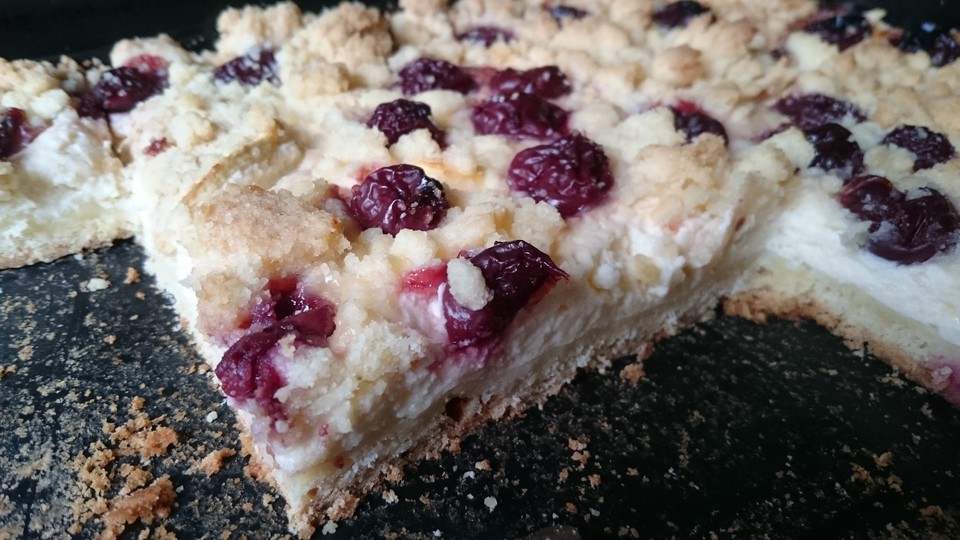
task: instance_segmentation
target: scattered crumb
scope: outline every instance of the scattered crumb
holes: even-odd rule
[[[902,480],[898,475],[892,474],[887,477],[887,485],[895,491],[899,492],[903,492],[902,485]]]
[[[27,361],[33,358],[34,350],[33,346],[29,344],[24,344],[17,352],[18,359],[22,361]]]
[[[921,515],[927,518],[934,517],[943,517],[944,513],[942,509],[939,505],[932,505],[920,509]]]
[[[558,478],[558,483],[561,484],[565,483],[568,480],[570,472],[568,468],[564,467],[559,473]]]
[[[887,375],[880,378],[880,382],[891,385],[897,387],[905,387],[908,383],[904,379],[899,376],[897,372],[892,373]]]
[[[112,334],[105,337],[104,337],[103,341],[108,344],[111,345],[115,344],[117,340],[117,336]]]
[[[105,527],[99,538],[104,539],[114,539],[123,531],[127,525],[140,521],[148,524],[157,519],[163,519],[169,515],[176,497],[174,487],[168,476],[163,476],[147,487],[132,492],[126,495],[121,495],[109,501],[107,512],[102,516]]]
[[[578,451],[573,453],[571,459],[580,463],[581,464],[581,468],[587,464],[589,460],[591,455],[589,451],[584,451],[582,452]]]
[[[639,473],[637,469],[630,466],[627,470],[627,476],[639,476]]]
[[[209,423],[211,423],[218,419],[218,415],[217,411],[211,411],[205,416],[205,420]]]
[[[403,471],[399,466],[391,465],[388,471],[386,476],[386,480],[393,483],[396,483],[402,480],[403,476]]]
[[[128,267],[126,271],[126,275],[124,280],[124,284],[134,284],[140,282],[140,274],[138,270],[132,267]]]
[[[459,453],[461,449],[461,439],[457,437],[454,437],[449,440],[448,445],[448,451],[452,453]]]
[[[478,470],[487,471],[491,470],[491,467],[489,461],[485,459],[485,460],[480,461],[475,463],[474,467]]]
[[[91,292],[102,290],[104,290],[110,287],[110,281],[100,278],[92,278],[85,282],[81,283],[81,288]]]
[[[399,498],[393,490],[386,490],[382,492],[382,499],[389,504],[393,504],[399,501]]]
[[[166,453],[177,440],[176,432],[168,427],[158,425],[163,416],[152,419],[143,412],[145,401],[142,397],[134,397],[128,408],[129,420],[120,426],[113,422],[103,421],[102,430],[107,439],[95,441],[89,445],[88,450],[77,455],[71,463],[77,475],[79,491],[70,505],[73,515],[73,524],[66,529],[69,534],[79,534],[86,523],[98,518],[104,526],[97,538],[106,539],[115,538],[123,532],[127,526],[138,521],[148,524],[168,516],[176,498],[176,490],[168,475],[155,479],[149,469],[150,459]],[[175,538],[171,533],[157,528],[153,538]],[[141,459],[139,464],[117,461],[125,455]],[[115,412],[119,407],[111,406]]]
[[[498,503],[497,499],[493,496],[489,496],[484,499],[484,505],[488,508],[490,512],[493,512],[496,507]]]
[[[236,451],[230,448],[222,448],[224,449],[215,450],[210,452],[200,461],[197,468],[207,476],[211,476],[217,473],[221,470],[226,459],[236,454]]]
[[[645,371],[644,371],[641,363],[631,363],[622,368],[619,374],[620,378],[634,384],[638,382],[645,377]]]
[[[567,502],[565,506],[566,511],[572,514],[578,513],[577,512],[577,507],[574,503],[570,502]]]
[[[874,460],[876,465],[880,468],[885,468],[891,465],[892,463],[893,456],[891,452],[886,452],[878,456],[874,456]]]
[[[335,533],[338,527],[336,523],[332,521],[327,521],[324,525],[322,529],[322,534],[327,535]]]
[[[866,469],[859,465],[853,462],[852,466],[853,472],[851,479],[864,482],[867,482],[871,480],[871,475]]]
[[[598,474],[592,474],[587,477],[590,484],[592,488],[597,488],[601,483],[601,476]]]
[[[117,450],[119,455],[138,455],[142,457],[153,457],[165,453],[170,446],[178,442],[177,433],[169,427],[162,426],[128,433],[121,439]],[[117,433],[121,432],[125,427],[117,429]]]
[[[7,365],[3,366],[0,366],[0,380],[2,380],[9,375],[16,373],[17,369],[17,365]]]
[[[585,449],[586,445],[576,439],[571,438],[567,440],[569,449],[576,451],[581,451]]]
[[[119,492],[123,494],[134,492],[133,491],[143,487],[153,480],[153,475],[148,471],[127,463],[123,463],[120,467],[119,471],[120,475],[124,480],[124,485]]]

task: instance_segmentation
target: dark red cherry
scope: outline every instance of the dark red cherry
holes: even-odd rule
[[[107,114],[102,107],[100,100],[94,92],[92,87],[81,91],[74,92],[70,94],[71,104],[77,112],[80,117],[85,117],[97,119],[106,118]]]
[[[905,198],[903,193],[896,189],[888,179],[877,175],[865,175],[848,180],[839,194],[840,204],[863,220],[877,224],[894,216],[899,212],[899,208]]]
[[[561,4],[555,4],[551,5],[545,5],[545,8],[548,9],[551,15],[559,24],[565,19],[573,19],[578,20],[586,17],[589,13],[585,10]]]
[[[518,240],[509,242],[499,242],[469,258],[470,262],[480,269],[487,287],[493,292],[492,299],[480,310],[472,310],[461,305],[454,298],[448,287],[444,288],[442,302],[448,339],[451,345],[459,348],[483,344],[504,330],[522,308],[543,295],[560,279],[565,279],[569,276],[555,264],[549,256],[527,242]]]
[[[551,139],[566,133],[568,114],[565,110],[533,94],[516,93],[505,96],[495,96],[486,102],[475,106],[471,112],[471,119],[476,132],[480,134],[496,134],[518,139],[532,138],[537,139]]]
[[[774,110],[788,117],[793,124],[803,129],[809,129],[829,123],[839,123],[848,117],[858,122],[865,120],[866,116],[860,109],[851,103],[818,93],[810,94],[794,94],[783,97],[773,105]]]
[[[126,61],[124,65],[128,67],[132,67],[144,72],[153,73],[162,78],[167,78],[167,67],[168,65],[167,60],[159,56],[147,54],[143,54],[134,57]]]
[[[286,415],[279,401],[274,397],[277,390],[285,386],[286,382],[275,366],[274,358],[270,353],[285,333],[277,327],[268,328],[246,334],[225,352],[215,371],[225,394],[237,400],[253,399],[267,410],[268,414],[276,420],[284,419]]]
[[[722,123],[712,117],[701,111],[689,112],[674,110],[674,126],[676,130],[681,131],[686,134],[686,142],[691,142],[697,137],[702,134],[707,133],[715,134],[723,138],[724,142],[728,144],[728,137]]]
[[[257,304],[251,311],[251,326],[269,326],[303,313],[313,310],[319,310],[330,307],[328,302],[322,298],[305,292],[294,277],[283,279],[271,279],[266,290]]]
[[[370,127],[376,128],[386,136],[389,146],[393,144],[402,136],[418,129],[427,129],[433,138],[441,147],[445,147],[445,134],[432,121],[430,108],[427,104],[404,99],[398,99],[391,102],[381,104],[377,106],[367,124]]]
[[[477,85],[467,72],[455,64],[442,60],[430,58],[420,58],[409,63],[399,71],[399,85],[404,95],[411,95],[435,89],[447,89],[465,94],[475,89]]]
[[[567,77],[557,66],[551,65],[520,71],[509,68],[499,71],[491,78],[489,85],[492,91],[498,94],[507,95],[518,92],[533,94],[545,99],[555,99],[568,94],[572,91],[572,87]]]
[[[825,171],[834,173],[843,180],[861,174],[864,169],[864,155],[858,144],[851,139],[852,133],[838,124],[829,123],[821,126],[804,130],[805,137],[814,147],[815,155],[809,166],[821,168]]]
[[[101,109],[107,113],[130,111],[139,103],[163,91],[167,83],[166,61],[160,57],[149,55],[141,55],[130,60],[126,65],[111,69],[103,73],[92,89],[93,96],[99,104]]]
[[[884,221],[868,238],[867,248],[873,253],[883,258],[905,264],[913,264],[923,262],[940,253],[944,253],[953,249],[960,238],[960,215],[948,199],[939,192],[930,188],[919,188],[925,195],[907,199],[901,204],[899,213],[893,219]]]
[[[266,291],[250,314],[251,326],[248,332],[232,345],[224,354],[215,371],[225,394],[236,399],[253,399],[266,410],[271,417],[277,420],[286,418],[282,405],[274,396],[277,390],[287,384],[275,366],[275,357],[272,353],[277,343],[285,336],[292,334],[298,342],[317,347],[326,346],[327,340],[336,328],[334,320],[335,311],[332,305],[323,298],[305,292],[294,279],[271,280]]]
[[[557,208],[562,216],[567,217],[575,215],[599,204],[605,195],[613,187],[614,180],[608,160],[601,147],[577,132],[550,143],[522,150],[513,159],[508,169],[508,183],[513,191],[525,194],[538,201],[544,201]]]
[[[459,41],[478,43],[488,47],[498,41],[509,42],[515,39],[514,33],[509,30],[496,26],[487,25],[483,26],[477,26],[469,29],[461,33],[456,36]]]
[[[0,160],[4,160],[14,155],[23,150],[35,135],[34,131],[27,122],[26,112],[18,108],[9,108],[4,110],[2,118],[0,118]]]
[[[358,223],[366,229],[379,227],[385,234],[396,235],[401,229],[424,230],[431,230],[437,227],[446,214],[448,205],[443,186],[437,181],[427,176],[423,169],[412,165],[402,164],[381,168],[371,173],[359,186],[355,186],[348,204],[348,210]]]
[[[717,135],[723,138],[725,144],[729,141],[724,126],[718,120],[703,112],[697,105],[687,102],[683,102],[670,108],[674,115],[674,126],[676,130],[683,132],[686,136],[686,141],[691,142],[700,135],[705,133],[709,133]]]
[[[867,250],[882,258],[903,264],[914,264],[926,261],[938,254],[952,251],[960,239],[960,217],[955,206],[940,192],[931,188],[919,188],[923,195],[911,196],[895,189],[887,179],[875,176],[867,176],[848,181],[839,195],[840,203],[860,218],[870,223],[866,245]]]
[[[824,41],[835,45],[842,51],[860,42],[873,32],[869,21],[862,15],[855,13],[848,13],[817,20],[806,25],[803,30],[817,35]]]
[[[659,26],[665,28],[673,28],[686,26],[692,20],[702,14],[710,11],[698,2],[691,0],[682,0],[665,5],[653,13],[652,18],[653,22]]]
[[[960,46],[954,38],[950,28],[934,22],[923,22],[913,29],[905,30],[901,36],[895,38],[891,41],[900,49],[906,52],[911,52],[925,51],[930,57],[932,66],[941,67],[953,63],[960,57]]]
[[[214,69],[214,78],[219,81],[224,82],[236,81],[247,86],[254,86],[263,81],[267,81],[275,85],[280,85],[279,73],[274,50],[265,48],[257,50],[246,55],[237,57]]]
[[[913,170],[917,171],[930,168],[940,163],[944,163],[956,157],[957,153],[954,147],[946,136],[921,126],[901,125],[894,129],[884,137],[881,144],[891,144],[906,149],[915,155]]]

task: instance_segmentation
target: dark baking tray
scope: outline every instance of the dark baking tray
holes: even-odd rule
[[[646,377],[633,383],[618,375],[633,359],[622,359],[608,374],[585,373],[543,407],[515,420],[491,425],[462,441],[460,451],[412,465],[405,480],[387,486],[387,497],[375,492],[329,538],[518,538],[528,537],[638,538],[775,538],[960,537],[960,410],[910,383],[865,351],[851,352],[834,337],[811,323],[774,320],[765,326],[720,316],[661,343],[644,365]],[[0,538],[60,537],[75,520],[75,502],[91,499],[82,489],[74,459],[99,443],[113,448],[103,422],[122,424],[137,414],[127,410],[134,397],[144,398],[143,413],[178,432],[179,442],[166,453],[148,460],[121,457],[111,466],[144,466],[156,476],[168,474],[179,490],[172,514],[160,522],[129,527],[125,538],[161,526],[181,538],[270,538],[286,534],[281,502],[244,472],[245,456],[230,457],[220,472],[208,478],[190,466],[213,449],[240,448],[232,415],[176,323],[168,300],[156,291],[149,275],[125,285],[128,268],[142,268],[143,254],[133,242],[123,241],[108,249],[0,274]],[[0,55],[10,57],[103,54],[105,45],[119,38],[165,31],[197,47],[209,42],[215,15],[225,2],[66,2],[0,2]],[[73,534],[76,538],[95,538],[100,526],[94,519]],[[91,292],[85,283],[94,276],[110,280],[110,288]]]

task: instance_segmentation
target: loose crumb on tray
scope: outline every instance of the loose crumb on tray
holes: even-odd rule
[[[619,374],[620,378],[634,384],[640,381],[646,375],[641,363],[631,363],[622,368]]]
[[[177,433],[167,426],[159,425],[164,417],[150,418],[143,410],[146,401],[141,397],[134,397],[128,409],[129,419],[122,425],[110,422],[103,422],[102,432],[108,437],[90,444],[86,452],[82,452],[74,458],[72,465],[77,475],[79,494],[72,502],[73,524],[66,530],[70,534],[79,534],[90,520],[99,520],[103,527],[97,539],[114,539],[124,532],[127,526],[139,522],[146,524],[168,517],[176,500],[176,489],[168,474],[155,478],[150,469],[151,459],[166,454],[178,441]],[[154,538],[176,538],[162,526],[153,531]]]
[[[198,464],[197,469],[206,475],[211,476],[219,472],[222,468],[226,459],[235,455],[236,451],[230,448],[225,448],[212,451],[205,456]]]

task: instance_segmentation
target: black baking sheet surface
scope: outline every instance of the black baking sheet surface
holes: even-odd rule
[[[327,538],[513,538],[558,536],[592,538],[719,538],[960,537],[960,411],[904,379],[864,351],[852,352],[815,324],[773,320],[765,326],[722,316],[661,343],[642,367],[646,374],[635,383],[619,374],[635,360],[625,358],[606,374],[584,374],[543,407],[515,420],[491,425],[462,441],[460,452],[413,465],[403,480],[373,494]],[[281,499],[245,474],[234,418],[177,324],[168,300],[155,289],[149,274],[129,281],[129,268],[142,269],[143,253],[133,242],[123,241],[108,249],[0,274],[0,538],[62,537],[73,523],[76,538],[95,538],[102,528],[97,518],[85,520],[87,506],[95,500],[79,460],[105,448],[118,453],[123,441],[111,438],[117,427],[141,416],[177,433],[178,441],[156,457],[119,456],[107,466],[111,478],[103,498],[115,497],[133,468],[169,477],[178,490],[171,516],[158,522],[129,526],[124,537],[172,532],[179,538],[270,538],[286,534]],[[78,55],[125,36],[166,30],[195,44],[205,44],[220,4],[198,3],[103,2],[103,14],[83,2],[46,2],[49,19],[76,29],[21,33],[37,40],[17,54],[8,31],[0,41],[5,56],[51,56],[67,47]],[[14,1],[0,4],[0,30],[34,24],[39,17]],[[227,448],[238,451],[209,477],[197,466],[210,452]]]

